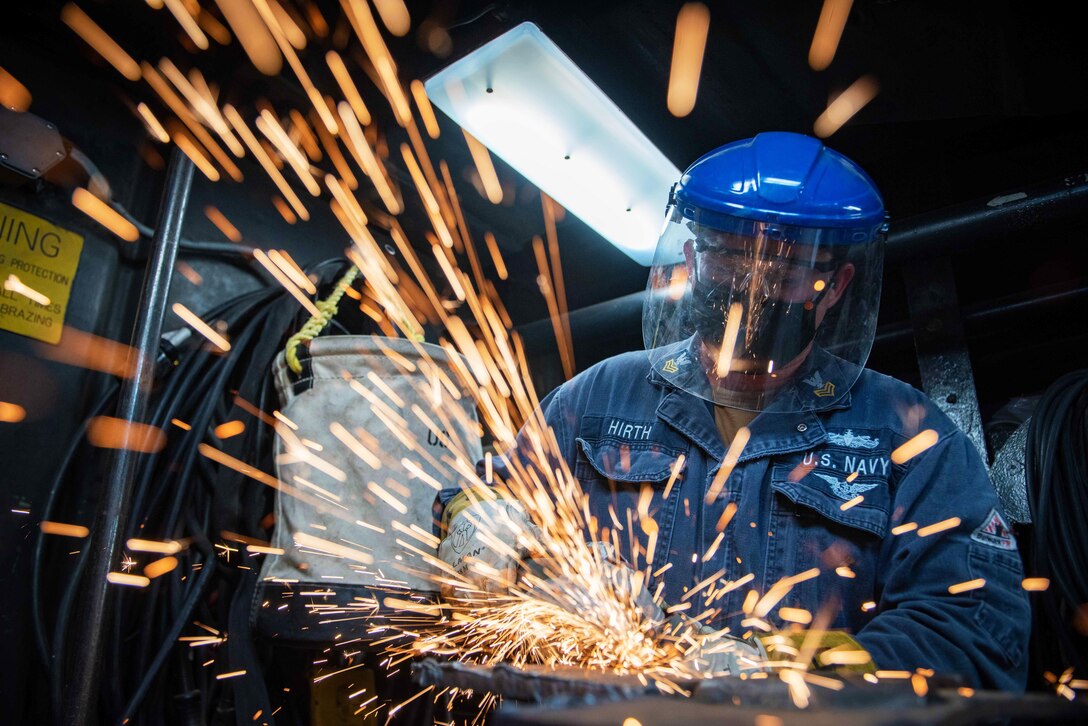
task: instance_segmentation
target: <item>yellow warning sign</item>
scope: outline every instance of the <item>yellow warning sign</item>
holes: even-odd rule
[[[78,265],[83,244],[83,237],[19,209],[0,203],[0,329],[9,331],[54,344],[60,340],[73,281]]]

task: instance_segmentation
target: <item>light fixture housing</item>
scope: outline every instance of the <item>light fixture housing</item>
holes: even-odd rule
[[[425,82],[426,93],[435,105],[526,178],[638,263],[647,267],[652,261],[671,186],[680,178],[680,172],[595,83],[532,22],[524,22],[439,72]]]

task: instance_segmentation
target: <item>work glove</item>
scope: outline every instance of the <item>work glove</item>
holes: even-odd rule
[[[681,613],[675,613],[664,619],[663,625],[659,630],[659,638],[671,640],[682,655],[678,660],[678,668],[692,676],[703,677],[733,675],[764,670],[768,655],[760,641],[754,638],[742,639],[728,633],[700,623]]]
[[[841,631],[816,631],[801,630],[766,634],[756,636],[765,648],[771,660],[796,662],[799,656],[807,658],[806,670],[841,676],[858,675],[876,672],[877,667],[863,647],[850,635]]]
[[[516,581],[519,566],[527,551],[540,541],[540,531],[517,501],[499,496],[493,500],[471,500],[463,493],[456,495],[447,507],[448,519],[444,517],[447,534],[438,547],[438,557],[465,580],[463,587],[445,583],[441,586],[445,597],[471,597],[473,591],[492,593],[506,592]]]

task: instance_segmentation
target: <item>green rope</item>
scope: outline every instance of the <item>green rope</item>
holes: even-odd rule
[[[302,364],[298,357],[298,350],[301,345],[310,341],[319,335],[336,313],[340,302],[346,290],[359,274],[358,267],[352,266],[339,281],[330,295],[324,300],[317,301],[315,305],[319,312],[308,320],[299,331],[288,339],[284,353],[287,364],[290,370],[297,375],[302,372]]]

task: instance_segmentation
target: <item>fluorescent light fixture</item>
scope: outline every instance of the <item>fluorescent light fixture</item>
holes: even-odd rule
[[[680,178],[680,172],[623,113],[535,24],[526,21],[441,71],[424,83],[430,100],[499,157],[634,260],[647,266],[651,264],[670,188]]]

